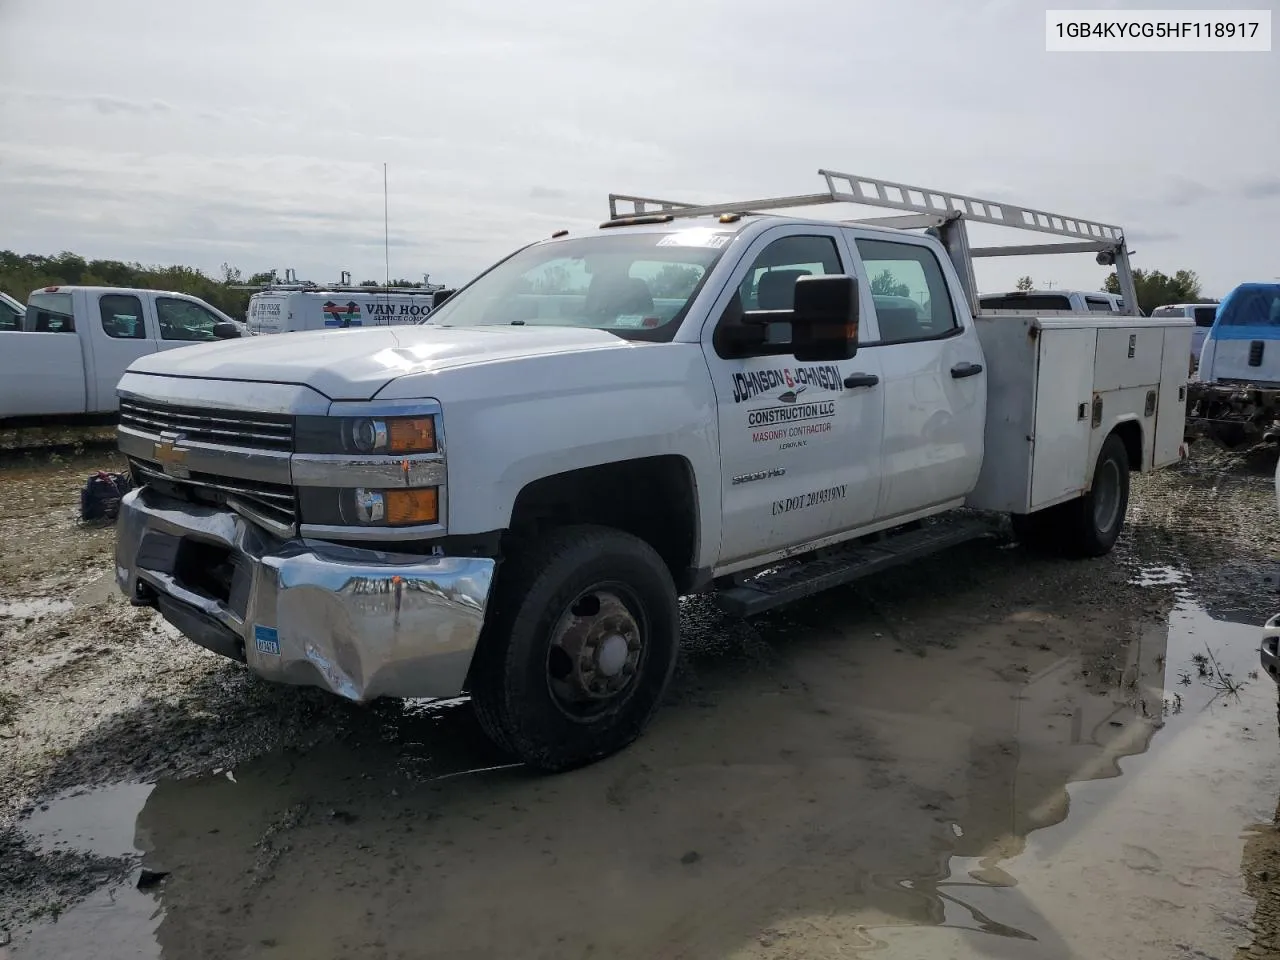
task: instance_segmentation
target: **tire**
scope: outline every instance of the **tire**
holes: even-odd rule
[[[1031,514],[1011,514],[1010,518],[1014,538],[1023,545],[1037,551],[1051,550],[1060,546],[1061,539],[1055,511],[1051,509]]]
[[[592,763],[626,747],[640,735],[661,702],[675,669],[679,639],[679,611],[675,587],[665,563],[647,543],[622,531],[593,526],[575,526],[556,530],[537,542],[521,544],[504,560],[471,672],[470,691],[477,718],[490,739],[531,767],[552,773]]]
[[[1057,521],[1065,550],[1069,555],[1080,558],[1102,557],[1110,552],[1124,527],[1130,489],[1130,468],[1127,448],[1119,436],[1113,433],[1104,442],[1100,451],[1089,493],[1056,508],[1060,512]]]

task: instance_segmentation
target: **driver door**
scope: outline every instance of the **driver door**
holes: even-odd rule
[[[795,282],[804,275],[858,274],[838,229],[807,225],[785,225],[763,232],[747,250],[711,315],[716,320],[704,330],[704,347],[716,394],[722,471],[723,518],[720,568],[747,568],[753,559],[834,534],[838,515],[845,527],[873,521],[879,496],[883,405],[875,351],[865,351],[846,361],[800,363],[789,350],[790,323],[774,323],[768,329],[765,340],[780,352],[737,358],[716,333],[740,321],[742,310],[783,310],[793,308]]]
[[[166,350],[196,342],[209,342],[216,339],[213,332],[215,325],[224,320],[200,305],[193,302],[172,297],[156,297],[155,304],[159,333],[159,350]]]

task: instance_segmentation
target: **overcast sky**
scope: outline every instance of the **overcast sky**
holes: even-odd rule
[[[216,4],[148,0],[0,0],[0,249],[195,265],[214,274],[224,260],[246,272],[293,267],[303,279],[335,280],[344,268],[360,279],[383,277],[383,167],[389,165],[392,276],[461,282],[513,248],[562,227],[589,232],[606,215],[609,191],[706,201],[814,191],[819,166],[1010,201],[1124,226],[1140,268],[1197,270],[1209,295],[1280,275],[1280,54],[1046,54],[1043,4],[1012,0],[827,0],[551,0],[538,4],[514,0],[224,0]],[[1098,287],[1106,272],[1085,255],[982,263],[982,289],[1008,288],[1024,272],[1059,286]]]

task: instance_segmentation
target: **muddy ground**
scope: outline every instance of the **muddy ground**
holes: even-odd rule
[[[76,524],[77,490],[91,469],[119,467],[111,452],[0,460],[0,957],[330,958],[455,957],[809,958],[816,957],[1203,958],[1280,957],[1280,841],[1275,822],[1280,783],[1275,684],[1255,674],[1259,623],[1280,609],[1274,451],[1249,459],[1201,452],[1179,469],[1136,480],[1128,533],[1112,557],[1082,563],[1035,555],[1006,540],[983,541],[744,624],[721,616],[706,599],[685,602],[683,659],[669,702],[637,745],[600,765],[557,777],[531,776],[486,744],[465,705],[381,703],[361,708],[317,692],[270,685],[180,639],[151,612],[129,608],[111,586],[112,530]]]

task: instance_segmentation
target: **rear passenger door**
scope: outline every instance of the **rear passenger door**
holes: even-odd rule
[[[899,518],[964,498],[976,483],[982,460],[986,410],[986,369],[973,321],[956,294],[959,282],[928,241],[905,235],[901,240],[849,231],[868,278],[880,338],[862,349],[878,358],[883,383],[884,403],[883,475],[876,520]]]
[[[134,360],[156,351],[155,320],[147,314],[148,304],[136,294],[109,292],[98,293],[90,292],[87,296],[90,315],[84,319],[89,331],[93,368],[90,380],[92,387],[91,412],[109,412],[117,409],[116,388],[125,371]]]

